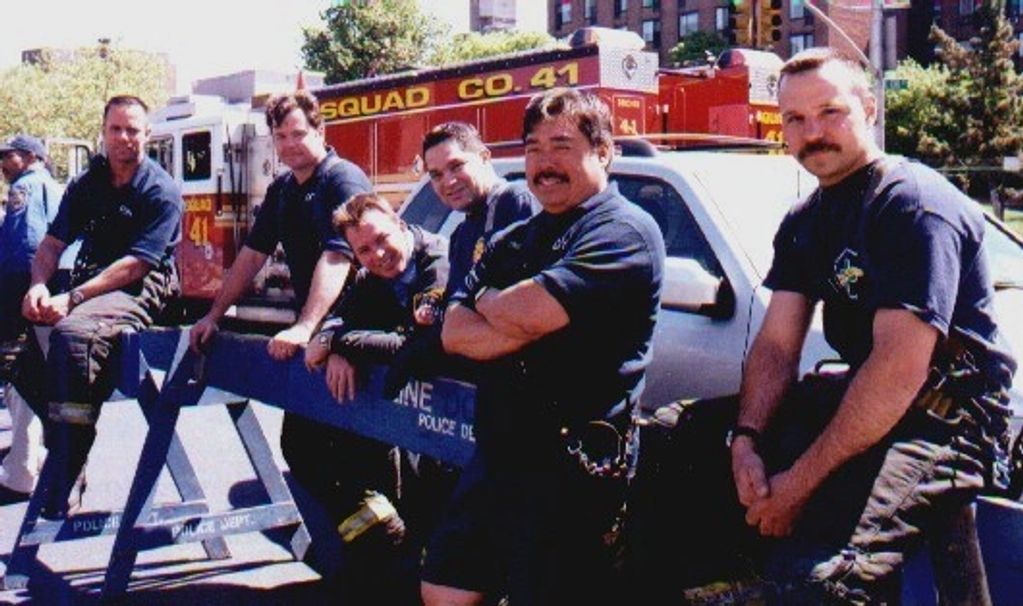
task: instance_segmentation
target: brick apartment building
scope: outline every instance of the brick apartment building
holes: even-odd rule
[[[733,32],[730,17],[731,0],[547,0],[549,31],[554,37],[564,37],[579,28],[592,25],[631,30],[641,35],[651,49],[660,52],[662,65],[669,65],[669,52],[684,35],[698,30],[720,32],[727,40]],[[926,64],[933,58],[932,44],[928,40],[930,25],[935,22],[958,40],[968,40],[976,31],[974,13],[981,0],[914,0],[909,9],[888,11],[884,25],[886,40],[892,41],[885,54],[886,67],[893,67],[896,61],[911,55]],[[823,21],[814,17],[803,0],[780,0],[777,41],[770,40],[768,44],[753,42],[747,45],[762,48],[768,47],[784,58],[806,47],[835,43],[835,36]],[[869,34],[869,17],[862,7],[870,0],[833,0],[815,2],[830,18],[841,24],[853,39],[864,44]],[[1007,13],[1022,41],[1021,16],[1023,0],[1007,0]],[[766,5],[773,0],[756,0]],[[740,0],[748,4],[755,0]]]

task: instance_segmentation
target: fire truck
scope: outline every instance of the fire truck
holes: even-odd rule
[[[715,65],[677,70],[660,69],[656,53],[644,51],[642,39],[629,32],[589,28],[572,37],[573,44],[560,48],[531,51],[437,68],[423,69],[311,89],[319,100],[328,144],[366,171],[377,191],[398,207],[423,177],[421,140],[430,127],[457,119],[475,125],[497,157],[520,154],[522,116],[528,100],[537,93],[555,87],[574,87],[594,92],[610,106],[616,137],[645,137],[665,146],[699,146],[709,137],[731,136],[771,141],[780,140],[780,121],[774,96],[780,58],[769,53],[749,50],[728,50]],[[229,77],[217,80],[234,88],[234,103],[229,95],[192,95],[176,98],[152,115],[153,134],[148,152],[180,182],[185,200],[183,240],[178,251],[185,305],[190,317],[202,312],[218,291],[257,211],[268,184],[280,170],[263,114],[264,91],[248,90],[250,98],[237,103],[238,84]],[[256,280],[255,295],[233,311],[242,319],[286,323],[294,317],[288,306],[289,292],[286,269],[278,252]]]

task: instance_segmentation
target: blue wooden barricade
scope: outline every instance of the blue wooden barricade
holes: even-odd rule
[[[286,362],[273,361],[266,353],[267,337],[220,333],[204,357],[187,351],[187,331],[160,329],[124,335],[117,380],[119,398],[137,399],[149,426],[133,482],[123,511],[94,512],[72,515],[63,520],[50,521],[38,518],[46,490],[39,488],[30,500],[3,582],[5,589],[26,587],[40,544],[117,533],[102,592],[105,599],[124,594],[139,551],[176,543],[201,542],[212,560],[231,557],[223,536],[281,527],[294,528],[290,544],[293,556],[300,560],[310,544],[309,534],[249,403],[255,400],[459,465],[466,463],[473,450],[472,422],[475,391],[471,385],[452,380],[412,381],[394,401],[380,397],[385,368],[369,368],[361,381],[355,402],[339,404],[328,394],[322,373],[309,373],[299,355]],[[271,499],[269,504],[216,513],[210,512],[193,468],[174,430],[182,406],[226,405],[259,480]],[[165,464],[183,502],[157,506],[152,503],[157,477]],[[56,468],[47,461],[41,473],[39,487],[46,487]]]

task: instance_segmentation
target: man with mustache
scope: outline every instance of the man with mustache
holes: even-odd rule
[[[612,547],[635,452],[630,414],[642,388],[660,296],[664,245],[659,228],[651,217],[622,197],[607,176],[613,152],[609,110],[597,96],[575,90],[555,89],[533,98],[527,107],[523,127],[528,185],[543,207],[541,213],[496,235],[453,298],[443,325],[442,340],[446,350],[482,362],[475,408],[476,452],[461,477],[445,515],[428,546],[423,573],[423,597],[427,605],[479,604],[506,591],[514,604],[622,603],[614,569]]]
[[[768,539],[765,573],[781,590],[782,603],[854,603],[898,601],[901,565],[933,525],[987,488],[1005,488],[1008,469],[1008,390],[1016,365],[993,320],[991,278],[984,248],[985,221],[977,206],[938,174],[917,163],[885,156],[872,139],[877,106],[862,66],[832,49],[809,49],[789,59],[780,71],[779,100],[786,143],[802,165],[819,179],[820,187],[786,216],[775,237],[775,259],[764,284],[774,291],[764,320],[745,365],[737,423],[729,438],[734,484],[748,524]],[[797,383],[801,350],[817,303],[823,302],[825,338],[849,366],[848,373],[828,381],[813,375]]]

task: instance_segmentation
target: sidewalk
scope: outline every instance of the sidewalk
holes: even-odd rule
[[[272,533],[254,533],[225,537],[233,557],[219,561],[208,561],[199,543],[171,546],[140,553],[125,604],[284,604],[295,605],[336,603],[318,581],[319,577],[308,565],[293,561],[285,546],[271,539]],[[212,511],[218,511],[265,502],[266,497],[257,481],[223,407],[185,409],[178,424],[178,433],[195,467]],[[0,604],[97,604],[113,542],[113,535],[43,546],[39,551],[40,564],[32,577],[31,594],[28,590],[0,592]],[[99,434],[87,468],[88,486],[81,511],[120,509],[127,495],[147,427],[135,402],[116,402],[105,405],[99,424]],[[21,503],[0,508],[0,556],[7,562],[27,504]],[[272,446],[278,465],[283,466],[278,443],[282,412],[269,407],[257,406],[257,415]],[[164,470],[157,487],[156,503],[177,501],[177,495],[168,474]],[[6,409],[0,412],[0,452],[9,448],[10,434]]]

